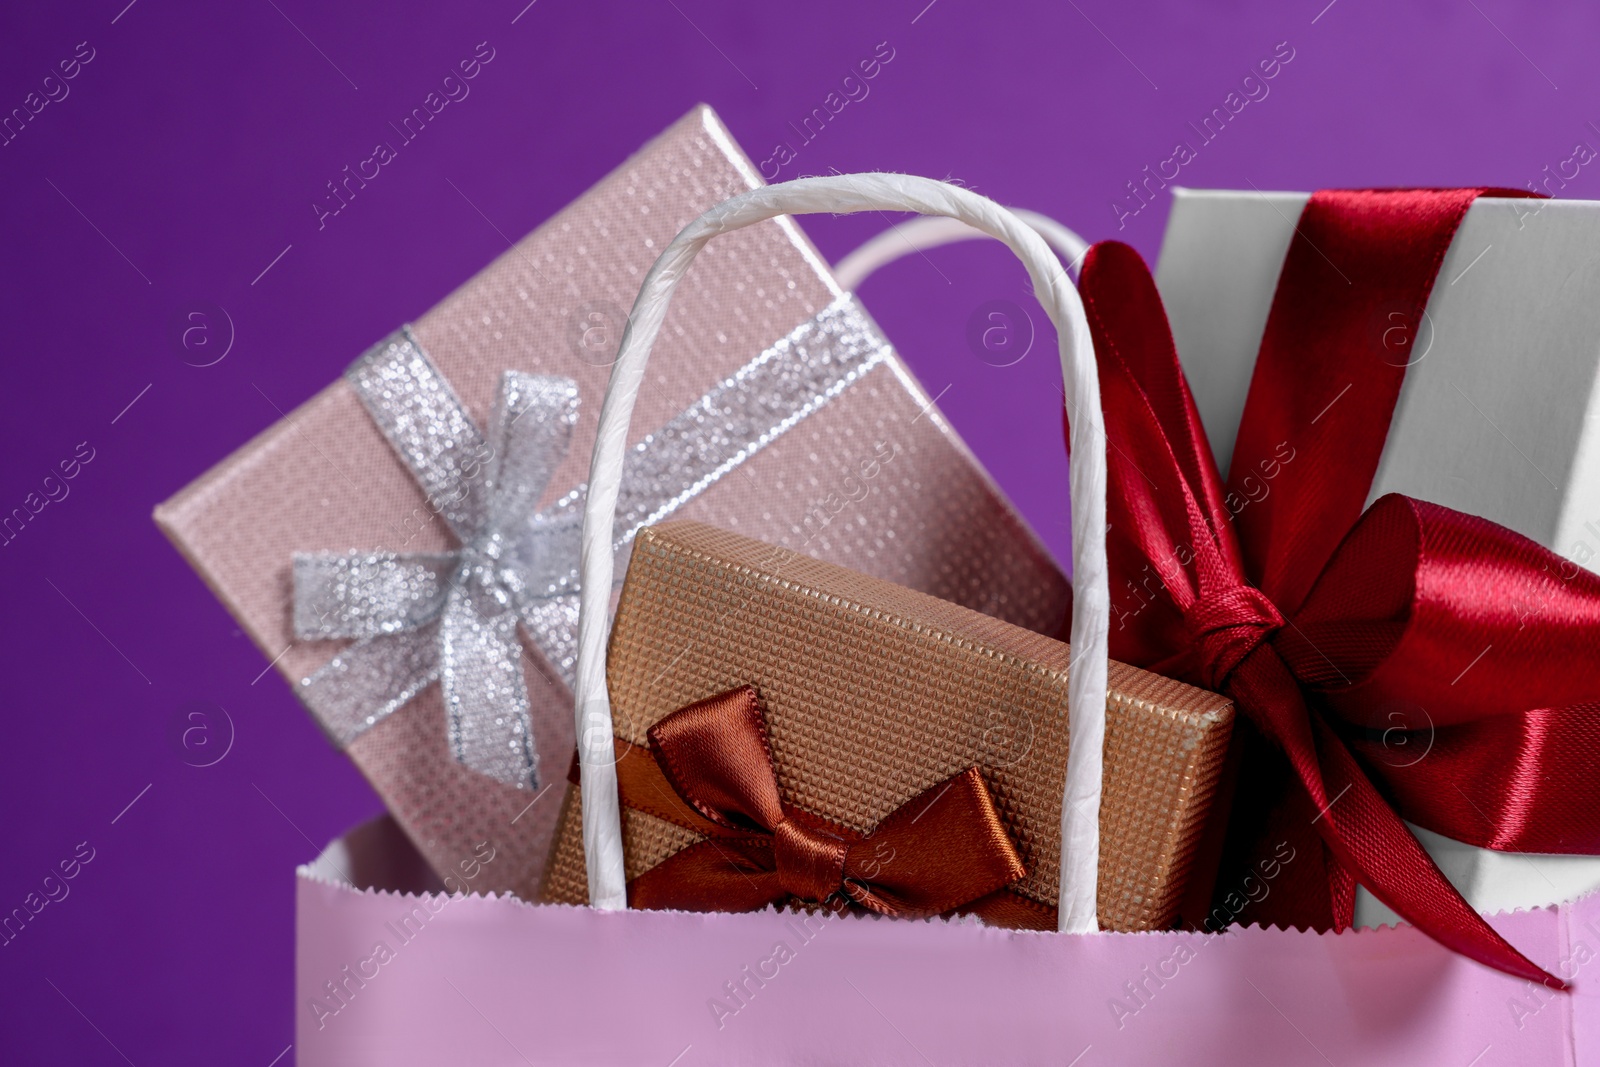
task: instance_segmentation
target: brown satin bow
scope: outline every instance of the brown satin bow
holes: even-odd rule
[[[632,880],[627,887],[631,907],[699,911],[751,911],[793,899],[842,905],[847,901],[888,916],[923,917],[946,913],[989,896],[1025,875],[1025,868],[975,766],[927,790],[884,818],[875,830],[863,837],[783,802],[779,796],[762,703],[754,687],[745,686],[693,703],[660,720],[648,733],[651,748],[622,750],[617,765],[621,803],[704,835],[705,839],[679,852]]]

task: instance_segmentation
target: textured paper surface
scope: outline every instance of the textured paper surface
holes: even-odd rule
[[[678,512],[922,588],[1034,629],[1055,633],[1065,619],[1070,592],[1058,569],[892,353],[886,361]],[[569,376],[580,385],[580,408],[572,445],[539,505],[543,507],[584,481],[614,345],[644,272],[675,233],[702,211],[761,180],[709,109],[700,107],[412,324],[415,334],[480,426],[486,425],[494,389],[504,369]],[[440,551],[451,544],[443,522],[433,520],[420,490],[341,378],[159,508],[158,521],[291,685],[331,658],[344,642],[296,642],[290,625],[291,554],[347,550]],[[532,646],[522,658],[548,790],[535,795],[479,777],[454,762],[447,747],[444,709],[436,685],[357,739],[349,752],[436,869],[452,870],[486,840],[500,850],[487,887],[532,895],[539,884],[565,787],[561,770],[574,745],[571,695]],[[815,252],[791,221],[783,218],[712,241],[686,277],[664,328],[633,422],[635,441],[681,412],[713,386],[827,306],[840,294]],[[330,364],[330,376],[361,353],[353,352]]]
[[[1470,207],[1440,268],[1368,502],[1392,491],[1445,505],[1499,523],[1593,570],[1600,558],[1600,260],[1600,202],[1479,199]],[[1225,473],[1281,266],[1308,193],[1176,190],[1156,276],[1180,356],[1213,450]],[[1545,905],[1600,889],[1600,857],[1515,855],[1480,849],[1412,827],[1445,874],[1480,912]],[[1359,889],[1356,919],[1361,924],[1395,921],[1392,911]],[[1388,323],[1376,322],[1373,337],[1379,340]]]
[[[798,917],[772,911],[739,915],[594,910],[497,898],[404,895],[383,889],[422,890],[415,882],[346,884],[335,866],[302,867],[297,883],[296,1059],[303,1067],[461,1063],[632,1065],[852,1063],[888,1067],[925,1067],[929,1064],[1118,1065],[1350,1064],[1408,1067],[1418,1064],[1583,1064],[1600,1057],[1600,1003],[1590,971],[1600,966],[1600,897],[1568,907],[1496,916],[1491,923],[1540,964],[1577,978],[1573,994],[1550,994],[1455,955],[1409,927],[1326,935],[1254,928],[1213,935],[1182,933],[1070,935],[999,930],[971,925],[847,918],[797,927]],[[375,846],[405,850],[402,837],[379,830],[334,858],[344,867]],[[387,963],[369,963],[379,942],[391,951]],[[363,870],[404,865],[385,858],[364,863]]]
[[[682,706],[745,683],[756,686],[764,701],[780,790],[787,802],[864,834],[909,799],[970,766],[978,766],[1029,872],[1013,888],[1035,902],[1054,907],[1059,890],[1060,811],[1067,752],[1066,681],[1070,655],[1066,644],[924,594],[703,525],[675,521],[641,532],[619,606],[608,657],[608,681],[617,738],[646,746],[648,727]],[[1114,662],[1111,667],[1101,828],[1099,915],[1104,928],[1130,930],[1166,928],[1176,915],[1221,768],[1233,717],[1227,698]],[[624,828],[626,872],[630,879],[697,840],[699,836],[641,812],[628,811]],[[587,903],[578,803],[574,792],[559,835],[545,896],[552,901]]]

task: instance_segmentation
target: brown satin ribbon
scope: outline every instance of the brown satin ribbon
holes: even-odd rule
[[[702,839],[628,882],[629,905],[637,908],[700,911],[750,911],[794,900],[843,907],[848,903],[887,916],[924,917],[954,912],[973,913],[1008,926],[1054,929],[1054,910],[1005,890],[1026,871],[976,767],[933,786],[888,815],[870,834],[862,835],[784,803],[779,796],[762,703],[754,687],[744,686],[687,706],[659,721],[649,732],[649,750],[618,742],[618,784],[621,803],[702,835]]]

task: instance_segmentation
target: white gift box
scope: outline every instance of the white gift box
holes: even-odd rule
[[[1369,501],[1394,491],[1490,519],[1596,571],[1600,566],[1600,394],[1600,202],[1485,198],[1470,206],[1439,272],[1413,350]],[[1225,476],[1284,257],[1308,193],[1176,189],[1155,276],[1199,413]],[[1432,857],[1476,909],[1485,912],[1566,902],[1600,885],[1600,858],[1495,853],[1412,827]],[[1357,926],[1395,921],[1393,913],[1362,890],[1355,905]]]

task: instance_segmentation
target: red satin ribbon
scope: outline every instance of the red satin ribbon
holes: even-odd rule
[[[662,719],[649,730],[650,750],[626,749],[617,763],[621,802],[698,833],[704,837],[629,881],[629,904],[637,908],[743,912],[793,900],[842,906],[847,902],[888,916],[923,917],[961,910],[1018,912],[1001,890],[1026,872],[978,770],[974,767],[928,789],[885,817],[871,833],[862,836],[785,803],[780,798],[760,697],[748,685],[691,704]]]
[[[1343,930],[1351,920],[1355,880],[1437,941],[1510,974],[1561,986],[1497,935],[1446,881],[1401,818],[1471,844],[1519,851],[1600,853],[1600,577],[1488,521],[1401,496],[1385,496],[1362,514],[1434,277],[1463,214],[1478,194],[1525,195],[1481,190],[1322,192],[1310,198],[1288,253],[1263,340],[1225,489],[1179,365],[1157,291],[1138,253],[1119,243],[1096,245],[1085,260],[1080,286],[1096,347],[1107,424],[1113,657],[1223,691],[1244,711],[1242,771],[1218,891],[1224,894],[1250,863],[1286,839],[1309,861],[1286,873],[1244,920]]]

